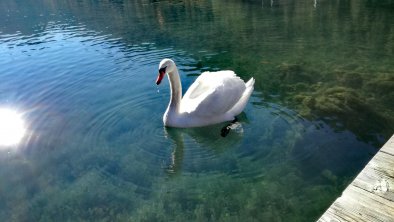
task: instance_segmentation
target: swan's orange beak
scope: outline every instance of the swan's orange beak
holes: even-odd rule
[[[165,68],[161,68],[160,70],[159,68],[159,73],[157,78],[156,83],[158,86],[160,84],[162,80],[165,75]]]

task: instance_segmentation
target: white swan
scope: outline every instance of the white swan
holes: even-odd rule
[[[182,88],[178,71],[174,62],[170,59],[164,59],[160,62],[159,69],[159,73],[156,82],[158,86],[167,72],[170,84],[171,92],[171,98],[168,106],[163,118],[164,125],[167,126],[183,128],[204,126],[234,120],[236,116],[242,112],[254,88],[254,78],[252,78],[246,83],[242,80],[232,71],[205,72],[201,74],[189,88],[182,99]]]

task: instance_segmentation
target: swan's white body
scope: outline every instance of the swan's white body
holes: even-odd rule
[[[254,84],[255,80],[252,78],[246,83],[242,80],[232,71],[205,72],[201,74],[189,88],[182,99],[182,89],[179,74],[175,63],[169,59],[163,59],[159,66],[159,76],[156,82],[158,85],[166,72],[170,83],[171,93],[171,99],[163,118],[164,125],[167,126],[184,128],[204,126],[232,120],[239,114],[240,114],[246,105],[249,98],[254,88]]]

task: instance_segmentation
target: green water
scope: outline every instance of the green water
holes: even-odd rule
[[[18,145],[0,146],[0,221],[315,221],[340,194],[394,131],[394,4],[389,0],[307,1],[207,1],[163,1],[81,0],[77,1],[43,0],[1,0],[0,8],[0,106],[17,110],[26,122],[26,134]],[[184,91],[202,71],[232,69],[243,79],[256,78],[255,90],[245,110],[239,117],[240,125],[225,138],[220,137],[220,130],[225,124],[193,129],[163,128],[162,119],[170,94],[167,80],[158,88],[155,83],[159,60],[166,57],[174,59],[180,69]]]

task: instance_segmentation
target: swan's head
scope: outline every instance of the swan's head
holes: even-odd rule
[[[161,82],[166,73],[168,73],[172,72],[175,68],[175,64],[173,60],[169,59],[164,59],[160,62],[159,67],[159,73],[156,82],[156,83],[158,86]]]

